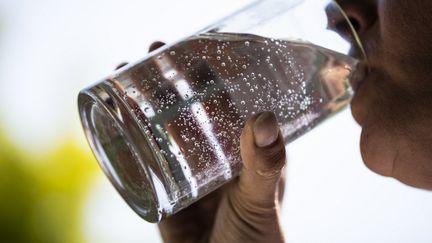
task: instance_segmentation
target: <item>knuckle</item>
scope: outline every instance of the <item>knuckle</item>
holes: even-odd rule
[[[263,167],[260,171],[266,174],[271,173],[280,172],[281,170],[285,164],[286,160],[286,152],[284,144],[281,140],[273,146],[269,148],[261,149],[260,148],[257,152],[256,158],[260,159],[259,163],[263,165]]]
[[[281,137],[279,137],[276,143],[269,147],[262,148],[258,149],[258,153],[260,154],[262,158],[268,161],[273,161],[277,162],[285,159],[286,153],[285,146],[283,142]]]
[[[233,211],[235,216],[242,221],[243,225],[248,226],[251,231],[260,232],[260,226],[262,226],[264,222],[272,222],[277,220],[277,212],[275,203],[273,203],[274,201],[270,201],[260,202],[252,200],[248,197],[246,195],[237,193],[238,194],[230,194],[228,197],[228,201],[229,205]]]

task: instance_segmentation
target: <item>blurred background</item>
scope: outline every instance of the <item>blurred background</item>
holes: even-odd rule
[[[148,47],[155,40],[172,41],[189,34],[247,4],[251,0],[209,0],[205,1],[193,0],[174,1],[170,0],[92,0],[0,0],[0,242],[82,243],[161,242],[156,226],[141,219],[126,205],[102,173],[89,149],[81,130],[76,104],[76,97],[80,89],[106,76],[122,61],[136,61],[146,55]],[[287,147],[289,159],[286,195],[283,206],[283,224],[288,242],[432,242],[430,231],[432,214],[432,193],[407,187],[394,180],[380,177],[367,170],[361,160],[358,145],[360,130],[351,117],[348,109]]]

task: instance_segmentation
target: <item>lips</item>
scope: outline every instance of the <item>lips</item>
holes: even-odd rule
[[[349,81],[355,93],[356,93],[366,78],[368,74],[368,70],[366,65],[364,63],[360,62],[355,69]]]

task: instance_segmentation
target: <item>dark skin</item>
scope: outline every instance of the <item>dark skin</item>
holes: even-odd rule
[[[352,115],[362,127],[362,132],[360,144],[362,157],[366,165],[375,172],[384,176],[393,177],[406,184],[417,187],[432,190],[432,120],[432,83],[430,78],[432,63],[432,6],[432,2],[416,0],[405,1],[401,0],[373,1],[353,1],[341,0],[341,4],[349,16],[356,19],[359,24],[359,33],[366,50],[372,70],[364,81],[360,84],[352,103]]]
[[[432,84],[430,75],[432,71],[432,2],[416,0],[339,0],[338,2],[354,22],[366,51],[371,70],[365,79],[353,85],[356,90],[351,106],[353,116],[362,128],[360,145],[362,157],[367,167],[378,174],[394,178],[406,184],[423,189],[432,190]],[[257,115],[252,117],[247,121],[241,139],[241,151],[244,167],[240,177],[181,212],[162,221],[159,226],[163,240],[169,242],[284,242],[279,220],[280,199],[283,192],[283,184],[281,180],[282,169],[285,163],[285,151],[283,142],[273,115],[265,112],[266,122],[257,124]],[[266,141],[266,146],[258,146],[262,141]],[[159,47],[161,43],[154,45],[152,49]]]

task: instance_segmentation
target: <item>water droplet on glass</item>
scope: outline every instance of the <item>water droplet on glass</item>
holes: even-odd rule
[[[157,111],[158,114],[162,113],[162,111],[163,110],[159,109]]]
[[[170,51],[170,55],[172,55],[172,56],[176,54],[176,52],[174,51]]]
[[[249,41],[245,41],[244,45],[245,43],[245,46],[250,46],[250,42]]]
[[[225,62],[222,62],[221,65],[223,67],[227,66],[226,65]]]
[[[241,105],[245,105],[245,101],[242,100],[240,103]]]

